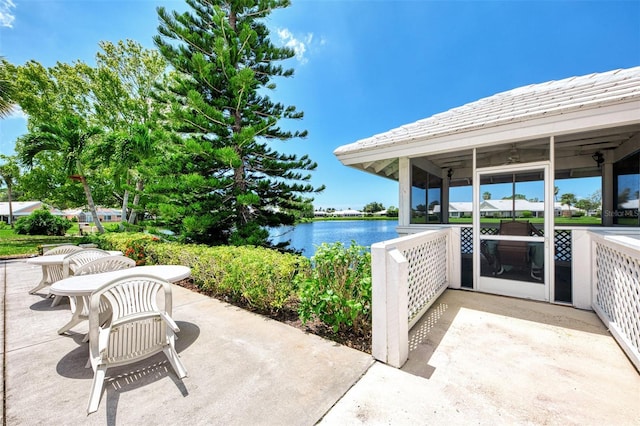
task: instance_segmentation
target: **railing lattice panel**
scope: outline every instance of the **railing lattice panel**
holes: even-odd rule
[[[411,321],[422,309],[426,304],[433,300],[438,291],[448,282],[447,271],[447,236],[443,235],[439,237],[432,239],[414,247],[409,248],[402,252],[403,256],[407,259],[409,267],[408,270],[408,320]]]
[[[640,259],[621,252],[602,243],[596,242],[596,271],[595,275],[596,297],[596,303],[600,308],[627,338],[636,351],[640,351],[640,323],[638,319],[640,315]]]

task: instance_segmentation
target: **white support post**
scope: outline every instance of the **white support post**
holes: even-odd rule
[[[411,170],[410,159],[407,157],[401,157],[398,159],[399,171],[399,209],[398,226],[401,227],[410,225],[411,211]]]
[[[592,271],[595,266],[593,263],[591,239],[587,230],[572,229],[571,233],[572,261],[572,303],[574,307],[587,310],[592,310]]]
[[[448,248],[448,252],[447,269],[448,267],[447,275],[449,282],[448,288],[452,288],[457,289],[461,288],[461,228],[457,227],[452,227],[449,229],[448,242],[447,246]]]
[[[449,222],[449,199],[450,183],[448,174],[448,170],[444,169],[443,168],[441,176],[443,182],[441,196],[441,223],[448,224]]]
[[[613,226],[613,219],[616,210],[614,204],[614,190],[613,164],[606,159],[602,167],[602,188],[601,192],[602,196],[602,226]]]
[[[387,364],[394,367],[399,368],[408,360],[408,290],[407,286],[408,276],[408,263],[400,251],[391,247],[386,256],[387,304]]]
[[[387,288],[386,255],[387,251],[383,243],[376,243],[371,246],[372,278],[372,354],[374,358],[384,363],[387,363],[387,342],[388,338],[387,333]]]

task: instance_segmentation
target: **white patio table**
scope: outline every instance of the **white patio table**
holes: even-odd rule
[[[42,266],[42,277],[40,282],[33,289],[29,291],[29,294],[33,294],[38,290],[45,287],[47,285],[51,285],[54,281],[53,277],[61,277],[64,262],[64,258],[69,254],[60,254],[58,255],[40,256],[32,258],[26,259],[26,263]],[[114,255],[122,255],[122,251],[108,251],[109,254]]]
[[[152,275],[162,279],[173,283],[188,278],[191,274],[190,268],[182,265],[152,265],[148,266],[141,266],[109,272],[69,277],[58,281],[52,284],[50,288],[51,295],[62,296],[75,297],[76,301],[76,308],[72,315],[71,319],[68,323],[58,330],[58,334],[62,334],[87,318],[83,315],[84,307],[92,293],[103,285],[112,280],[138,274]]]

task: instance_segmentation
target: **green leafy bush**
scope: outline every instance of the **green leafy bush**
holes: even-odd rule
[[[211,294],[224,297],[230,301],[243,303],[260,312],[267,313],[276,313],[295,301],[296,293],[295,278],[299,273],[308,274],[309,260],[299,255],[283,253],[268,248],[245,246],[220,246],[212,247],[200,245],[186,245],[171,243],[155,244],[148,249],[153,251],[152,256],[167,263],[180,264],[190,266],[195,284]]]
[[[309,260],[299,255],[281,253],[275,250],[260,247],[244,246],[214,246],[160,242],[156,236],[140,233],[107,233],[100,237],[99,246],[104,249],[119,250],[128,255],[141,264],[178,264],[190,267],[194,284],[208,293],[232,302],[244,304],[262,313],[275,313],[296,302],[295,276],[300,273],[308,275],[310,266]]]
[[[161,241],[158,237],[149,234],[141,233],[106,233],[94,238],[94,242],[96,242],[100,248],[107,250],[119,250],[126,256],[136,261],[136,265],[140,266],[149,263],[147,251],[148,245]]]
[[[15,223],[14,230],[16,234],[37,235],[60,236],[64,236],[67,230],[72,227],[72,222],[65,218],[52,215],[48,210],[43,208],[34,211],[28,216],[19,218]]]
[[[366,333],[371,327],[371,256],[367,249],[352,242],[351,246],[346,247],[340,242],[332,244],[325,243],[318,247],[315,254],[312,258],[312,273],[306,276],[299,275],[299,314],[302,321],[307,322],[315,318],[330,326],[336,332],[351,326],[358,333]]]

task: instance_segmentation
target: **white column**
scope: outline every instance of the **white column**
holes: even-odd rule
[[[443,183],[442,187],[441,202],[441,223],[449,223],[449,183],[448,170],[443,169],[442,174]]]
[[[602,166],[602,188],[601,192],[602,198],[602,226],[613,226],[613,219],[616,209],[614,205],[614,190],[613,164],[605,157],[605,162]]]
[[[407,157],[401,157],[398,159],[399,165],[399,208],[398,227],[407,226],[410,224],[411,212],[411,172],[410,159]]]
[[[387,363],[387,342],[388,338],[387,333],[387,285],[386,280],[387,276],[386,267],[386,249],[383,243],[376,243],[371,246],[372,278],[372,354],[374,358],[382,362]]]
[[[386,260],[387,310],[387,364],[400,369],[408,359],[409,346],[408,337],[408,262],[400,252],[394,248],[390,248],[387,253]]]
[[[397,368],[401,368],[408,358],[409,345],[408,340],[408,290],[407,286],[408,274],[408,262],[400,252],[394,247],[387,248],[383,243],[376,243],[371,247],[372,253],[372,354],[375,359]]]
[[[571,244],[572,250],[572,303],[574,307],[581,309],[592,310],[592,269],[593,263],[591,247],[591,240],[587,230],[581,230],[573,228],[571,232],[572,240]]]
[[[461,288],[461,227],[449,227],[448,246],[448,259],[447,263],[448,267],[448,277],[449,283],[448,287],[457,289]]]

